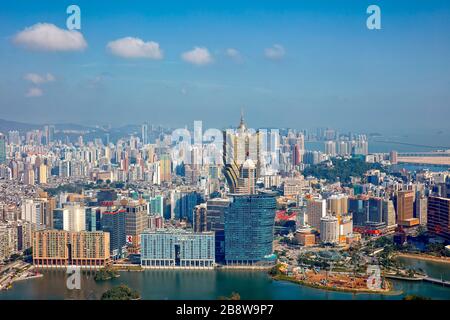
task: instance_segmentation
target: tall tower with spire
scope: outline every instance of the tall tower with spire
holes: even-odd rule
[[[243,192],[244,190],[248,193],[255,193],[255,185],[259,174],[260,156],[260,141],[259,133],[249,130],[244,120],[244,114],[242,109],[239,126],[236,130],[229,129],[224,132],[224,140],[223,155],[225,167],[224,168],[224,173],[228,183],[231,192],[233,193],[238,191]],[[242,170],[245,163],[247,167],[253,167],[251,176],[245,178],[246,183],[251,182],[252,186],[247,186],[242,188],[243,177],[242,176],[243,172],[249,173],[247,171]]]

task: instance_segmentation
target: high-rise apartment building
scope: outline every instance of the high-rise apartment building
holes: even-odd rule
[[[62,230],[45,230],[33,232],[32,248],[33,246],[33,264],[37,266],[54,267],[62,267],[71,265],[98,268],[107,265],[110,259],[109,246],[109,234],[102,232],[70,232]]]
[[[339,241],[339,225],[338,218],[337,218],[333,216],[325,216],[320,219],[320,238],[323,243],[331,243],[329,244],[338,243]]]
[[[314,198],[312,199],[308,199],[307,202],[306,207],[307,221],[306,221],[311,227],[317,229],[315,230],[320,230],[320,224],[321,218],[325,217],[327,213],[327,207],[326,205],[327,203],[325,199],[320,199]]]

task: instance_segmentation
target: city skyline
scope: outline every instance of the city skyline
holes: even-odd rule
[[[156,308],[166,315],[210,317],[280,316],[286,311],[308,317],[304,310],[324,314],[322,310],[300,302],[311,300],[353,300],[346,314],[356,316],[358,300],[450,300],[450,2],[446,0],[255,0],[201,1],[195,0],[135,1],[78,0],[74,2],[17,0],[0,2],[0,300],[149,300],[143,315]],[[103,317],[118,316],[122,309],[128,318],[138,305],[128,308],[97,308]],[[412,305],[397,308],[405,318]],[[24,307],[36,316],[40,309]]]
[[[0,119],[41,123],[72,122],[93,125],[97,123],[110,123],[116,126],[139,122],[144,118],[156,123],[180,126],[195,119],[199,113],[212,127],[233,124],[235,116],[242,107],[254,115],[254,127],[272,126],[301,128],[306,126],[362,129],[381,133],[448,130],[445,119],[449,117],[449,61],[450,47],[446,39],[450,26],[450,9],[446,1],[378,2],[382,13],[382,30],[370,30],[366,28],[367,4],[350,0],[346,7],[337,3],[313,2],[279,3],[268,1],[259,5],[249,2],[231,2],[207,5],[190,2],[151,3],[137,2],[132,8],[119,4],[78,2],[81,12],[81,35],[69,44],[30,41],[29,34],[35,36],[43,32],[66,32],[66,5],[48,2],[26,3],[27,15],[22,15],[22,3],[2,3],[1,61],[0,92],[1,99]],[[376,122],[367,120],[381,114],[387,115]]]

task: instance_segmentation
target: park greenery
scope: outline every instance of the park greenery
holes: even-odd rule
[[[333,158],[332,161],[333,165],[331,166],[326,163],[321,163],[307,167],[302,173],[306,176],[312,176],[321,179],[325,179],[330,182],[335,182],[339,181],[343,183],[350,184],[351,182],[351,177],[362,177],[368,170],[377,169],[381,171],[384,171],[383,167],[377,163],[369,163],[360,158],[353,158],[347,159]]]
[[[108,280],[119,277],[119,276],[118,272],[111,268],[103,268],[99,270],[98,270],[95,275],[94,278],[96,281],[103,281]]]
[[[120,285],[115,287],[104,292],[102,296],[101,295],[101,300],[136,300],[140,299],[140,297],[139,293],[135,290],[134,290],[123,284]]]

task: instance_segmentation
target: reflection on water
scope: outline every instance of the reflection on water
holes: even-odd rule
[[[93,278],[93,273],[83,272],[81,284],[81,290],[67,290],[66,285],[66,275],[64,271],[58,270],[44,271],[44,277],[15,283],[12,289],[8,291],[0,292],[0,299],[99,299],[102,293],[114,286],[123,283],[141,293],[143,299],[216,299],[221,296],[229,296],[233,291],[239,293],[242,299],[396,299],[402,299],[402,295],[391,296],[387,295],[358,294],[327,291],[310,288],[287,282],[273,281],[265,272],[212,270],[207,271],[169,270],[155,270],[140,272],[121,272],[119,278],[101,282],[96,282]],[[403,290],[407,294],[414,294],[429,297],[435,299],[450,299],[450,289],[432,284],[419,282],[404,282],[394,281],[395,289]]]

